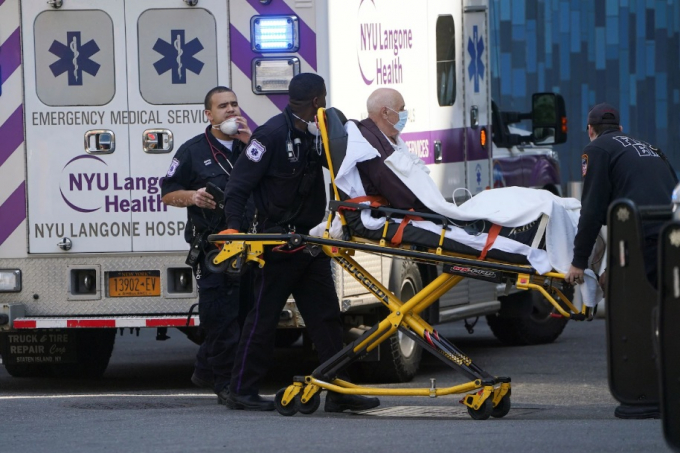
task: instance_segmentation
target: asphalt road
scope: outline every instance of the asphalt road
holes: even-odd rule
[[[118,338],[111,363],[103,378],[93,381],[74,379],[15,379],[0,368],[0,451],[4,453],[25,452],[193,452],[351,452],[355,451],[388,452],[398,451],[439,452],[498,451],[509,452],[668,452],[659,420],[620,420],[612,416],[616,403],[608,391],[604,320],[598,319],[590,323],[571,323],[555,344],[529,347],[503,347],[494,338],[482,320],[472,337],[459,324],[440,326],[440,332],[468,353],[477,364],[494,374],[512,376],[512,410],[504,419],[471,420],[456,396],[436,398],[383,397],[381,407],[366,414],[326,414],[322,408],[312,415],[284,417],[275,412],[259,413],[226,410],[209,391],[193,387],[189,380],[196,347],[179,332],[170,330],[171,340],[156,342],[154,330],[143,331],[139,338],[128,333]],[[292,375],[310,372],[315,362],[298,347],[278,350],[262,392],[268,395],[289,384]],[[430,355],[423,362],[419,376],[408,387],[429,387],[429,378],[436,378],[439,387],[462,382],[464,378]]]

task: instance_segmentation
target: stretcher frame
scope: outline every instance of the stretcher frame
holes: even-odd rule
[[[282,389],[276,394],[275,407],[281,415],[310,414],[316,411],[320,404],[320,391],[325,390],[351,395],[394,396],[416,396],[435,397],[456,394],[465,394],[460,401],[473,419],[501,418],[510,411],[511,378],[493,376],[478,366],[463,352],[439,334],[419,315],[444,294],[467,277],[500,283],[511,282],[519,289],[539,291],[552,305],[559,316],[579,320],[586,319],[558,287],[565,287],[564,274],[553,272],[540,275],[530,266],[489,260],[448,252],[443,249],[444,236],[448,223],[445,217],[386,208],[379,209],[388,216],[408,214],[441,221],[442,227],[438,248],[426,249],[406,245],[392,246],[386,238],[387,222],[381,240],[377,243],[351,237],[342,209],[368,209],[366,205],[342,202],[336,185],[325,113],[325,109],[319,109],[317,117],[330,172],[335,200],[329,203],[330,212],[323,237],[292,233],[284,234],[218,234],[209,236],[209,240],[220,248],[207,253],[207,265],[215,272],[237,272],[245,263],[253,262],[261,267],[266,264],[262,258],[265,247],[272,246],[298,251],[306,248],[309,253],[324,253],[349,273],[389,310],[389,314],[381,321],[314,370],[311,375],[295,377],[293,384]],[[356,385],[337,378],[338,374],[355,361],[372,351],[398,330],[468,378],[468,382],[438,389],[433,379],[429,388],[379,388]],[[407,301],[403,302],[352,258],[356,251],[400,257],[424,263],[443,265],[443,272]],[[339,214],[343,227],[344,239],[332,239],[329,232],[335,212]]]

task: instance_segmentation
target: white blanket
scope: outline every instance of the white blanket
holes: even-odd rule
[[[433,211],[452,219],[467,221],[483,219],[505,227],[519,227],[533,222],[544,214],[549,217],[546,229],[546,251],[532,248],[509,238],[498,236],[491,249],[524,255],[532,266],[541,274],[554,270],[565,274],[569,269],[573,251],[573,241],[576,233],[581,203],[573,198],[560,198],[547,191],[517,187],[500,188],[481,192],[460,206],[447,202],[430,176],[429,170],[421,160],[407,151],[406,146],[399,146],[384,162],[418,198],[423,204]],[[352,198],[365,195],[357,163],[379,157],[380,153],[367,142],[353,122],[347,122],[348,143],[346,156],[335,178],[336,186]],[[446,232],[446,237],[481,251],[486,244],[488,234],[470,235],[458,227]],[[372,218],[369,211],[362,211],[362,222],[366,228],[374,230],[383,228],[386,218]],[[441,227],[430,221],[412,221],[413,225],[439,234]],[[325,227],[325,222],[309,233],[321,236]],[[334,223],[332,231],[339,232],[339,225]]]

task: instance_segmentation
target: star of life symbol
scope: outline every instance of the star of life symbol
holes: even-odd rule
[[[676,247],[680,247],[680,230],[676,229],[670,233],[669,238],[671,245],[675,246]]]
[[[630,213],[628,209],[624,207],[620,207],[616,214],[617,215],[617,219],[621,222],[626,222],[630,217]]]
[[[478,26],[473,26],[473,36],[468,38],[468,53],[470,54],[471,60],[468,68],[468,72],[470,80],[474,80],[474,92],[477,93],[480,91],[480,79],[484,79],[485,67],[482,60],[482,56],[484,49],[484,43],[482,38],[478,36]]]
[[[204,48],[197,37],[187,43],[185,41],[185,30],[171,30],[171,44],[159,38],[152,49],[163,56],[160,60],[156,61],[153,65],[157,73],[161,75],[170,70],[172,75],[172,84],[186,84],[187,69],[188,70],[199,76],[204,63],[193,57]]]
[[[55,78],[66,72],[68,73],[68,86],[83,86],[83,71],[93,76],[96,76],[101,65],[89,58],[101,50],[93,39],[81,45],[81,32],[77,31],[69,31],[67,34],[67,45],[54,39],[48,51],[60,58],[49,66]]]

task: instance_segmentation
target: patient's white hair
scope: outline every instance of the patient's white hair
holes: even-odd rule
[[[370,116],[379,114],[381,109],[384,107],[388,107],[397,110],[400,106],[396,105],[399,98],[399,91],[389,88],[378,88],[368,97],[367,104],[367,111]]]

